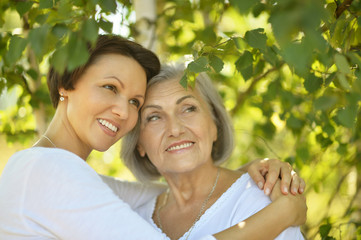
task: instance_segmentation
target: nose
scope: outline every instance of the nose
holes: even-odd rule
[[[119,98],[115,104],[114,104],[112,108],[112,112],[116,115],[121,119],[127,119],[129,115],[129,107],[128,100],[124,98]]]
[[[183,133],[185,128],[183,123],[180,119],[175,116],[174,117],[170,117],[168,123],[168,128],[169,136],[172,137],[178,137]]]

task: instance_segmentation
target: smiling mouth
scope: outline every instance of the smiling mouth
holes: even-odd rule
[[[118,130],[118,128],[113,125],[109,122],[103,119],[97,119],[99,123],[106,127],[110,130],[116,133]]]
[[[173,146],[166,149],[166,151],[171,151],[184,149],[189,147],[193,145],[194,143],[192,142],[188,142],[190,143],[186,143],[179,145]]]

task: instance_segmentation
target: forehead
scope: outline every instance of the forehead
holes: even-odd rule
[[[166,98],[177,97],[181,97],[185,95],[190,95],[199,100],[199,94],[189,86],[186,90],[183,86],[180,85],[179,80],[180,79],[167,79],[169,80],[164,80],[156,83],[152,85],[147,88],[146,97],[146,101],[155,101],[159,99],[163,99],[162,101]]]

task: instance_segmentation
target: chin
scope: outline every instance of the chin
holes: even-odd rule
[[[94,148],[94,150],[101,152],[104,152],[108,150],[111,146],[102,146]]]

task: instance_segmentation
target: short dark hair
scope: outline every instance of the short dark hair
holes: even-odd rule
[[[59,88],[63,87],[66,90],[73,90],[76,83],[81,76],[87,69],[91,65],[101,56],[107,54],[118,54],[132,58],[140,64],[146,73],[147,81],[160,72],[160,62],[157,56],[151,51],[145,48],[139,44],[119,36],[110,34],[108,35],[99,35],[95,47],[88,43],[89,60],[84,64],[71,71],[66,70],[62,73],[58,73],[52,66],[50,69],[48,75],[47,82],[52,103],[55,108],[57,107],[59,100]]]

